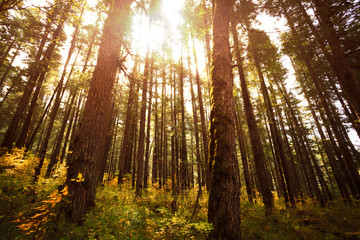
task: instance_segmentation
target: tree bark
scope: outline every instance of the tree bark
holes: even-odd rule
[[[208,221],[213,224],[213,231],[209,238],[218,239],[241,239],[240,224],[240,185],[239,170],[236,155],[235,120],[233,93],[233,84],[229,40],[229,30],[230,10],[234,4],[229,0],[215,0],[213,6],[214,10],[213,25],[213,44],[211,80],[210,145],[210,158],[209,167],[211,179],[210,182],[210,190],[208,208]]]
[[[185,116],[185,110],[184,89],[184,84],[183,67],[182,58],[180,61],[180,89],[181,119],[181,149],[180,156],[181,160],[180,167],[181,189],[182,190],[183,190],[187,189],[188,185],[188,180],[187,182],[188,174],[188,161],[187,154],[186,137]]]
[[[75,44],[77,40],[77,36],[79,32],[79,28],[77,27],[74,32],[73,36],[64,67],[63,72],[59,81],[57,92],[53,106],[49,117],[50,117],[48,126],[44,141],[41,147],[38,155],[39,159],[38,165],[35,169],[35,174],[34,178],[35,182],[36,182],[41,170],[46,154],[53,127],[60,105],[63,94],[65,90],[64,87],[64,83],[68,65],[75,48]],[[19,138],[16,145],[19,147],[19,145],[23,145],[25,142],[25,137],[27,134],[29,126],[24,125],[22,133],[23,135],[19,135],[23,138]],[[56,158],[52,158],[48,167],[46,174],[47,177],[49,177],[51,169],[52,169],[56,162]]]
[[[153,58],[151,58],[150,73],[149,95],[149,103],[147,120],[146,141],[145,157],[144,176],[144,188],[148,188],[149,171],[150,147],[150,141],[151,121],[151,116],[152,110],[151,112],[152,105],[153,85]]]
[[[25,87],[23,95],[21,99],[10,123],[4,137],[2,142],[1,147],[11,149],[16,138],[16,133],[18,130],[20,123],[24,116],[24,112],[27,106],[35,85],[38,81],[38,84],[42,84],[44,76],[48,69],[49,63],[56,46],[57,46],[59,40],[59,36],[62,31],[64,23],[67,17],[67,13],[72,5],[68,4],[62,14],[56,29],[53,34],[51,42],[48,46],[45,52],[40,64],[36,63],[41,60],[40,59],[42,55],[45,44],[47,40],[48,32],[47,32],[51,25],[50,23],[47,24],[44,35],[40,43],[39,48],[36,54],[35,59],[35,63],[30,68],[28,81]],[[31,106],[27,115],[30,117],[30,122],[35,102],[32,107]],[[35,92],[33,98],[38,99]],[[51,22],[51,20],[48,21]]]
[[[19,51],[21,47],[22,46],[18,46],[16,49],[16,51],[13,55],[4,73],[3,74],[1,79],[0,80],[0,89],[2,92],[2,86],[6,79],[9,73],[13,67],[14,66],[12,66],[15,59],[18,55]]]
[[[249,131],[251,145],[255,163],[256,170],[256,174],[259,181],[260,187],[259,191],[261,192],[263,199],[264,204],[269,211],[273,208],[273,198],[271,190],[271,183],[268,177],[269,174],[266,168],[266,161],[263,148],[260,137],[251,101],[250,100],[250,95],[248,90],[243,68],[243,61],[239,47],[239,42],[235,24],[231,24],[231,29],[234,42],[235,51],[235,55],[237,62],[237,66],[239,74],[240,80],[240,84],[242,92],[242,96],[244,104],[246,118]]]
[[[144,166],[144,152],[145,130],[146,113],[147,91],[148,86],[149,68],[150,61],[149,54],[149,47],[148,45],[146,60],[145,58],[145,63],[143,79],[142,88],[142,96],[140,114],[140,119],[139,134],[138,141],[137,162],[136,160],[137,166],[136,189],[136,193],[139,197],[141,195],[141,191],[143,187],[143,180],[144,172],[143,174]],[[148,34],[151,35],[151,30],[152,18],[150,17]]]
[[[159,140],[159,136],[158,109],[158,88],[157,79],[155,79],[155,100],[154,113],[155,117],[154,121],[154,145],[155,143],[153,154],[152,173],[152,182],[153,184],[158,182],[159,170]]]
[[[66,183],[68,186],[68,194],[64,201],[64,206],[63,210],[69,220],[80,224],[88,210],[94,206],[95,202],[96,187],[98,183],[99,172],[103,161],[104,152],[106,151],[106,141],[110,128],[112,109],[113,95],[112,91],[114,86],[115,80],[119,65],[122,64],[119,60],[121,47],[125,29],[125,22],[127,21],[132,0],[115,0],[111,5],[108,17],[105,22],[96,65],[91,82],[88,96],[86,104],[74,142],[73,148],[68,160],[69,165]]]
[[[119,159],[119,167],[118,184],[121,184],[123,182],[123,178],[125,174],[129,174],[131,171],[131,152],[132,140],[132,135],[133,129],[132,129],[134,118],[135,105],[137,105],[137,96],[135,86],[138,90],[138,83],[136,83],[135,75],[137,70],[138,59],[136,57],[135,61],[132,76],[129,77],[129,95],[127,103],[127,107],[125,119],[125,124],[123,134],[123,139],[122,146]]]
[[[337,71],[341,78],[338,78],[340,84],[342,88],[350,100],[350,103],[356,111],[359,121],[360,117],[360,100],[359,96],[360,90],[360,82],[356,79],[351,67],[349,60],[345,57],[344,49],[341,44],[339,35],[336,30],[332,22],[328,4],[322,0],[312,0],[315,6],[316,13],[320,19],[320,26],[323,32],[324,37],[327,41],[332,53],[334,62],[338,71]]]
[[[195,145],[197,168],[198,181],[199,191],[198,195],[201,195],[202,190],[201,183],[201,162],[199,138],[198,119],[197,108],[196,104],[194,91],[193,87],[193,83],[191,71],[190,57],[188,60],[189,76],[190,86],[191,98],[193,114],[194,125]]]
[[[193,53],[195,62],[196,70],[196,78],[197,90],[199,105],[200,117],[201,125],[201,129],[203,141],[204,160],[205,166],[205,186],[208,187],[209,185],[209,163],[208,165],[209,157],[208,136],[207,126],[205,118],[205,113],[203,99],[202,89],[202,85],[200,81],[200,77],[198,69],[197,56],[194,43],[193,44]],[[210,52],[212,51],[209,51],[209,65],[210,63]]]

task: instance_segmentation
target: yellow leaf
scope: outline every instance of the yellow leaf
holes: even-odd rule
[[[62,191],[62,195],[65,196],[69,195],[68,194],[68,187],[66,186]]]

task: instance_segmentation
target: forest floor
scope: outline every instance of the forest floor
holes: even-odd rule
[[[35,161],[33,157],[29,156],[24,159],[21,152],[0,158],[0,166],[8,166],[10,162],[16,168],[0,171],[0,239],[125,239],[206,239],[207,234],[211,231],[211,225],[207,223],[207,202],[208,194],[203,193],[193,218],[192,217],[197,195],[197,189],[188,190],[178,195],[176,203],[176,212],[172,203],[174,199],[171,193],[171,182],[161,189],[156,185],[144,190],[141,198],[136,196],[129,180],[120,189],[115,181],[111,181],[98,188],[96,199],[96,206],[88,213],[84,222],[81,226],[66,223],[63,219],[58,217],[59,203],[62,197],[67,192],[58,193],[58,187],[64,180],[66,168],[62,165],[52,178],[46,179],[42,177],[36,186],[31,185],[32,174]],[[281,201],[276,198],[276,206],[272,215],[265,217],[264,208],[257,197],[255,204],[250,204],[246,199],[246,194],[243,190],[241,202],[242,213],[241,230],[243,239],[272,239],[276,240],[289,239],[344,239],[353,240],[360,239],[360,202],[355,201],[351,204],[346,204],[340,200],[329,203],[325,208],[321,208],[309,199],[300,204],[296,208],[286,209]]]

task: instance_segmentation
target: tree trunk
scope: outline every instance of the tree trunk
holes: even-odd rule
[[[0,80],[0,89],[2,92],[2,86],[6,79],[9,73],[13,67],[14,66],[12,66],[15,59],[18,55],[19,51],[21,47],[19,46],[18,46],[15,53],[13,55],[4,73],[3,74],[1,79]]]
[[[316,13],[320,20],[320,26],[323,31],[324,37],[327,41],[330,47],[333,56],[333,60],[338,71],[338,73],[342,77],[338,79],[342,88],[348,97],[357,114],[359,121],[360,117],[360,100],[359,96],[360,90],[360,82],[356,79],[351,67],[349,60],[345,57],[344,49],[341,44],[340,37],[335,28],[332,22],[328,4],[322,0],[312,0],[316,8]]]
[[[175,101],[176,97],[175,70],[174,73],[173,79],[171,79],[171,111],[172,109],[171,118],[171,123],[172,121],[171,128],[171,168],[172,190],[172,194],[174,197],[174,199],[172,203],[172,210],[175,211],[176,209],[176,202],[178,191],[178,183],[177,179],[178,179],[177,173],[178,175],[177,168],[177,151],[176,140],[177,136],[176,109],[176,103]]]
[[[236,155],[235,120],[233,93],[233,84],[230,53],[229,38],[229,30],[230,10],[233,6],[232,1],[224,0],[215,0],[213,5],[214,9],[213,26],[213,44],[211,80],[211,87],[210,138],[210,158],[209,167],[211,179],[210,182],[210,191],[208,207],[208,221],[213,224],[213,231],[210,236],[212,239],[241,239],[240,224],[240,183],[239,170]]]
[[[166,175],[167,163],[167,157],[166,153],[167,145],[166,121],[166,74],[165,67],[163,67],[162,74],[162,84],[161,105],[161,117],[160,136],[161,134],[160,140],[159,157],[160,155],[159,164],[159,169],[160,189],[163,185],[165,188],[167,173]]]
[[[134,117],[135,105],[137,105],[137,95],[135,91],[139,89],[138,85],[135,81],[135,75],[137,70],[138,60],[136,57],[135,61],[132,76],[129,77],[129,95],[127,103],[127,107],[125,119],[125,124],[123,134],[123,139],[122,146],[120,154],[119,163],[119,167],[118,184],[123,183],[124,174],[129,174],[131,171],[131,155],[130,155],[132,143],[133,140],[131,136],[133,131],[132,127],[135,121]],[[137,112],[137,107],[136,110]]]
[[[201,123],[201,127],[203,142],[204,159],[205,167],[205,186],[208,187],[209,185],[209,163],[208,165],[209,158],[208,137],[207,125],[206,122],[205,117],[205,113],[203,101],[202,86],[201,87],[200,77],[198,69],[197,56],[194,43],[193,44],[193,53],[195,62],[196,72],[196,78],[197,90],[199,105],[200,117]],[[209,65],[210,63],[210,52],[212,51],[209,51]]]
[[[184,84],[183,67],[182,58],[180,61],[180,94],[181,114],[181,149],[180,156],[181,160],[180,169],[181,186],[181,190],[187,189],[188,183],[187,179],[188,177],[188,161],[187,154],[186,137],[185,116],[185,110],[184,89]]]
[[[66,126],[67,126],[68,120],[72,111],[76,96],[76,91],[72,96],[64,115],[60,130],[59,131],[58,136],[55,142],[55,146],[54,150],[51,155],[50,160],[50,162],[48,166],[47,171],[45,176],[48,177],[49,177],[54,168],[55,164],[57,163],[59,159],[58,156],[61,148],[61,144],[63,140],[64,135]]]
[[[69,118],[70,120],[68,124],[67,125],[67,130],[65,135],[64,142],[61,152],[61,154],[59,158],[60,163],[62,163],[65,157],[65,155],[67,148],[70,136],[71,131],[75,121],[76,121],[75,113],[77,112],[76,109],[76,107],[72,107],[72,108],[68,110],[71,111],[71,114]],[[80,95],[79,98],[80,100]]]
[[[149,95],[149,103],[147,121],[148,121],[147,126],[146,141],[145,158],[144,177],[144,188],[148,188],[149,170],[150,148],[150,144],[151,118],[152,99],[153,91],[153,58],[151,58],[150,73]]]
[[[157,79],[155,79],[155,101],[154,112],[155,116],[154,123],[154,145],[155,143],[153,154],[152,173],[152,182],[153,184],[158,182],[158,173],[159,169],[158,165],[159,165],[158,161],[159,157],[159,137],[158,110],[158,88]]]
[[[195,143],[196,159],[197,165],[197,169],[199,192],[198,194],[201,195],[202,190],[201,183],[201,162],[199,138],[198,119],[197,108],[195,98],[195,94],[194,94],[191,70],[190,58],[188,58],[189,77],[190,85],[191,98],[193,114],[194,126]]]
[[[266,161],[263,148],[260,137],[253,109],[250,99],[250,94],[248,90],[243,68],[243,61],[239,47],[238,34],[237,36],[236,26],[232,23],[231,28],[234,43],[235,51],[235,55],[237,62],[237,66],[239,74],[240,80],[240,84],[242,92],[242,96],[244,104],[246,118],[249,131],[251,145],[255,163],[256,170],[256,174],[260,184],[260,191],[262,195],[264,204],[270,212],[273,207],[273,198],[270,187],[271,185],[270,180],[268,177],[269,174],[266,168]]]
[[[41,57],[47,38],[48,33],[46,32],[43,37],[40,44],[39,48],[35,57],[35,62],[30,71],[29,75],[29,79],[25,87],[23,95],[21,99],[10,123],[4,137],[2,142],[1,147],[11,149],[16,138],[16,133],[18,130],[21,121],[24,116],[24,112],[27,106],[34,87],[36,83],[41,84],[45,74],[48,69],[50,60],[59,40],[59,36],[62,31],[64,23],[67,17],[67,11],[70,11],[71,4],[68,4],[62,14],[57,27],[53,34],[51,42],[46,50],[39,66],[37,64]],[[32,104],[27,115],[31,118],[32,116],[33,108],[35,108],[35,104]],[[51,24],[48,24],[44,31],[47,31]],[[35,92],[33,98],[38,99]],[[28,122],[32,119],[27,119]]]
[[[80,224],[88,210],[94,206],[95,202],[96,187],[98,183],[99,172],[103,161],[104,151],[106,151],[106,141],[110,128],[113,98],[112,93],[119,64],[123,64],[119,60],[120,52],[125,29],[125,23],[129,13],[132,0],[116,0],[111,5],[108,17],[105,22],[96,65],[91,82],[87,100],[85,107],[75,139],[72,151],[68,160],[69,165],[66,183],[68,186],[68,194],[64,202],[65,208],[62,209],[66,214],[69,220]],[[124,23],[119,25],[114,23]]]
[[[146,113],[147,91],[148,86],[149,66],[150,62],[149,53],[149,47],[148,45],[147,53],[144,70],[142,89],[142,96],[140,114],[140,119],[139,134],[138,141],[137,162],[136,160],[137,166],[136,189],[136,193],[139,197],[141,195],[141,191],[143,187],[143,180],[144,172],[143,174],[144,166],[144,152],[145,130]],[[152,18],[150,17],[148,34],[151,35],[151,30]]]
[[[238,141],[243,167],[246,190],[248,197],[248,201],[253,204],[253,193],[252,195],[253,187],[251,183],[249,167],[245,146],[244,136],[244,132],[242,127],[241,124],[239,113],[235,111],[236,113],[236,129]]]
[[[41,147],[38,155],[39,161],[38,165],[35,169],[35,174],[34,178],[35,182],[36,182],[39,175],[46,155],[47,149],[51,135],[53,126],[58,112],[63,94],[65,90],[64,87],[64,83],[68,65],[75,48],[75,44],[77,40],[77,36],[79,32],[78,26],[75,30],[68,53],[67,58],[65,62],[64,68],[58,86],[57,92],[53,106],[50,114],[50,118],[47,130],[44,141]],[[48,178],[51,171],[56,162],[56,158],[51,159],[46,175]],[[26,136],[29,126],[24,125],[22,133]],[[17,148],[21,143],[21,145],[25,143],[25,139],[21,141],[17,141]],[[31,119],[31,115],[30,117],[29,119]],[[80,52],[81,48],[79,51]],[[30,120],[29,123],[30,125]],[[24,135],[19,135],[22,136]]]

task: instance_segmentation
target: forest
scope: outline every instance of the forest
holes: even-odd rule
[[[271,239],[277,240],[298,239],[360,239],[360,0],[73,0],[1,0],[0,8],[0,239],[206,239],[210,240]]]

